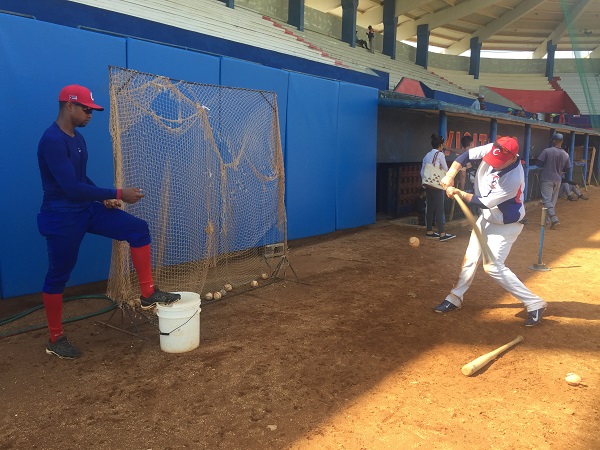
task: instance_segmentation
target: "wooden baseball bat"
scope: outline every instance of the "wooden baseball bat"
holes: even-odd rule
[[[459,205],[469,223],[472,227],[480,243],[482,251],[484,265],[486,265],[494,262],[494,257],[488,245],[486,240],[483,236],[477,224],[477,220],[476,219],[468,207],[462,199],[458,194],[454,194],[454,198]]]
[[[483,355],[464,365],[461,370],[464,375],[470,376],[474,374],[489,363],[495,359],[498,355],[517,344],[523,341],[525,339],[519,335],[516,339],[490,352]]]

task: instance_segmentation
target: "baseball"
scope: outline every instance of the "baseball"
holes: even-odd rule
[[[252,280],[250,284],[251,284],[252,287],[257,287],[258,285],[258,281],[254,280]]]
[[[208,301],[208,300],[212,300],[213,298],[213,294],[210,292],[209,292],[205,294],[204,298]]]
[[[420,240],[416,237],[411,237],[409,240],[409,245],[413,247],[419,247],[420,243]]]
[[[229,284],[225,284],[224,287],[225,291],[231,291],[233,289],[232,285],[228,283]]]
[[[267,273],[262,273],[261,278],[266,280],[269,277]]]
[[[221,296],[223,297],[225,296],[227,291],[225,289],[221,289],[220,292]]]
[[[565,380],[569,385],[573,386],[576,386],[580,385],[582,380],[580,376],[574,373],[568,373],[566,377],[565,376]]]
[[[221,299],[222,296],[220,292],[218,292],[218,291],[214,293],[213,296],[214,299],[217,300]]]

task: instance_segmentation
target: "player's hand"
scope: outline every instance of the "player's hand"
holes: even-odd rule
[[[104,200],[103,203],[106,208],[109,209],[121,208],[122,207],[122,203],[120,200],[114,199],[107,199],[109,200]]]
[[[121,199],[126,203],[130,204],[134,204],[145,196],[141,189],[137,188],[122,188],[121,193]]]
[[[460,190],[452,186],[448,186],[446,189],[446,193],[447,197],[452,198],[453,198],[455,194],[458,194],[460,197]]]
[[[446,175],[441,179],[440,183],[444,189],[450,186],[454,186],[454,178],[450,176]]]

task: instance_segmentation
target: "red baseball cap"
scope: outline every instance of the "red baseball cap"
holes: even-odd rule
[[[483,161],[485,162],[494,168],[499,168],[518,154],[519,147],[516,138],[506,136],[498,139],[492,146],[492,150],[483,157]]]
[[[59,96],[59,102],[70,102],[80,104],[87,107],[100,111],[104,111],[104,108],[94,103],[94,100],[91,92],[88,88],[75,84],[66,86],[60,91]]]

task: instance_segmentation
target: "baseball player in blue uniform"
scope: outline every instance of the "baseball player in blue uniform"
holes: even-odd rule
[[[531,292],[504,263],[513,245],[523,228],[521,221],[525,217],[524,198],[524,172],[518,154],[518,141],[511,137],[501,137],[495,143],[472,148],[460,155],[453,163],[447,174],[441,182],[450,198],[457,194],[465,201],[480,208],[482,212],[477,221],[477,225],[486,240],[494,258],[492,263],[484,267],[487,274],[503,288],[522,302],[528,312],[525,326],[534,326],[540,323],[547,304],[544,300]],[[474,231],[472,232],[459,278],[457,283],[443,302],[433,309],[437,313],[445,313],[460,309],[466,292],[473,281],[482,253],[481,246]],[[474,193],[467,193],[454,187],[454,177],[467,162],[476,163],[481,161],[476,173]]]
[[[134,204],[145,196],[139,188],[105,188],[96,186],[86,175],[88,156],[86,142],[76,128],[86,126],[92,118],[93,111],[104,111],[102,107],[96,104],[89,89],[78,85],[70,85],[63,88],[59,95],[59,111],[57,119],[43,134],[38,147],[38,160],[44,195],[37,221],[40,233],[46,238],[49,264],[42,293],[50,334],[46,352],[67,359],[75,359],[82,353],[71,344],[63,333],[62,322],[63,291],[76,262],[80,245],[86,232],[129,242],[131,251],[132,261],[138,277],[142,293],[140,299],[142,308],[149,309],[160,303],[168,304],[178,300],[181,295],[159,291],[153,284],[150,256],[150,237],[147,223],[119,209],[123,202]]]

